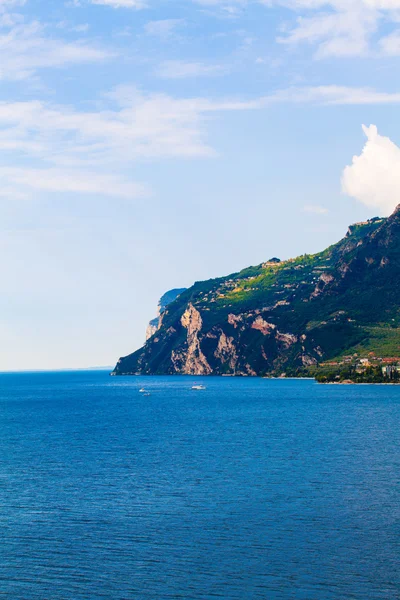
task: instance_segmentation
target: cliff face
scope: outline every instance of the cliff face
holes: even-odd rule
[[[312,256],[307,255],[281,262],[277,258],[226,277],[198,283],[182,293],[164,309],[159,328],[142,349],[119,361],[113,374],[229,374],[236,375],[297,374],[324,360],[373,345],[375,339],[378,350],[400,354],[399,278],[400,274],[400,208],[389,219],[376,219],[351,226],[345,238],[323,252]],[[390,348],[381,341],[392,339]]]
[[[160,327],[161,324],[160,315],[158,317],[150,321],[146,329],[146,342],[157,332]]]
[[[160,298],[157,309],[157,316],[155,319],[151,320],[147,327],[146,332],[146,342],[160,329],[162,322],[162,316],[166,309],[169,304],[178,298],[178,296],[186,290],[186,288],[182,288],[178,289],[174,289],[167,292]]]
[[[206,358],[201,348],[199,337],[202,333],[203,323],[200,313],[190,302],[187,308],[183,314],[180,321],[182,326],[186,331],[186,340],[183,348],[176,351],[173,350],[171,354],[171,361],[176,372],[181,372],[186,374],[207,375],[212,374],[212,369],[208,363]]]

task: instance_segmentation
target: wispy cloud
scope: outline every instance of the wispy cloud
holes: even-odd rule
[[[329,210],[325,207],[318,205],[305,205],[302,210],[307,213],[319,215],[325,215],[329,213]]]
[[[132,199],[149,194],[146,185],[130,181],[120,175],[104,174],[98,171],[92,171],[83,169],[49,168],[0,167],[0,181],[7,191],[7,197],[27,197],[30,191],[34,191],[54,193],[72,192],[88,195],[94,194],[102,196],[110,196],[128,199]]]
[[[278,41],[287,45],[292,45],[303,43],[317,46],[316,58],[325,58],[331,56],[340,57],[364,55],[368,53],[370,36],[376,31],[378,24],[378,18],[374,12],[367,10],[347,10],[329,13],[319,13],[309,17],[298,17],[296,26],[288,31],[285,35],[279,37]]]
[[[247,0],[191,0],[195,3],[203,7],[203,10],[220,17],[226,18],[228,19],[237,18],[240,14],[243,8],[244,8],[249,4],[254,2]],[[255,0],[256,4],[259,0]]]
[[[145,94],[130,86],[120,86],[104,98],[110,104],[102,110],[91,111],[79,111],[73,108],[36,101],[28,102],[0,103],[0,147],[26,152],[58,164],[109,162],[113,158],[119,162],[127,162],[139,158],[160,158],[206,156],[213,155],[214,151],[205,143],[205,133],[202,123],[202,116],[210,112],[254,109],[261,106],[259,100],[249,101],[212,100],[200,98],[174,98],[165,94]]]
[[[175,60],[163,61],[156,70],[156,73],[159,77],[167,79],[181,79],[195,77],[215,76],[222,75],[225,71],[224,67],[220,65],[206,64],[207,63]]]
[[[217,152],[206,143],[205,115],[210,112],[244,110],[258,106],[253,102],[212,101],[200,98],[186,99],[177,99],[164,94],[144,94],[131,87],[124,86],[116,89],[105,97],[103,110],[89,111],[79,111],[74,108],[35,101],[27,102],[0,102],[0,152],[7,155],[13,166],[0,168],[0,179],[3,187],[13,191],[11,196],[16,197],[26,194],[29,189],[51,192],[60,191],[91,193],[128,198],[143,193],[145,187],[130,180],[129,173],[133,164],[139,160],[213,157]],[[28,157],[35,162],[35,168],[23,166]]]
[[[150,21],[145,24],[144,30],[147,35],[157,37],[163,39],[167,39],[172,37],[176,35],[176,30],[181,27],[185,24],[185,19],[162,19],[160,20],[156,20]]]
[[[396,30],[389,35],[382,38],[379,43],[381,54],[385,56],[400,56],[400,30]]]
[[[400,103],[400,92],[382,92],[369,88],[363,88],[332,85],[327,85],[323,86],[296,87],[280,90],[264,98],[264,103],[275,102],[304,103],[330,105],[363,105],[396,104]]]
[[[0,103],[0,151],[12,162],[13,168],[3,165],[0,171],[3,186],[14,191],[14,195],[25,194],[27,188],[48,191],[77,191],[124,197],[139,195],[144,188],[131,180],[127,174],[136,162],[145,160],[201,158],[217,156],[216,150],[207,143],[207,114],[231,111],[262,110],[272,104],[288,102],[331,105],[344,104],[377,104],[400,103],[400,95],[360,89],[331,86],[312,88],[294,88],[251,100],[237,99],[175,98],[165,94],[146,94],[131,86],[120,86],[103,98],[103,108],[92,111],[81,111],[76,108],[37,101]],[[308,206],[304,210],[321,214],[322,207]],[[35,168],[23,166],[27,158],[35,161]]]
[[[17,7],[23,6],[26,2],[26,0],[0,0],[0,11],[10,9],[8,8],[19,6]]]
[[[91,0],[91,4],[107,6],[114,8],[123,8],[138,9],[142,9],[147,7],[147,3],[142,0]]]
[[[400,53],[397,32],[385,38],[382,26],[388,22],[397,23],[399,18],[400,0],[193,0],[198,4],[206,7],[223,9],[227,13],[236,14],[239,9],[247,8],[255,4],[263,4],[266,8],[279,7],[284,7],[294,12],[295,21],[288,21],[282,25],[282,32],[277,38],[278,42],[290,46],[297,46],[301,44],[306,44],[315,49],[315,58],[380,55],[391,54],[396,55]],[[376,46],[374,39],[376,34],[378,41]]]
[[[24,23],[13,24],[6,32],[0,34],[0,46],[3,56],[7,58],[0,63],[0,79],[22,80],[32,76],[40,69],[69,66],[68,65],[88,63],[103,61],[111,57],[112,53],[83,41],[71,42],[47,36],[45,27],[37,21],[28,24]]]

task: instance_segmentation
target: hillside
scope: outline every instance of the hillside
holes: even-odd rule
[[[390,218],[378,218],[351,226],[345,238],[321,253],[303,256],[282,262],[275,258],[232,275],[194,284],[169,305],[162,315],[159,329],[139,351],[119,360],[113,374],[118,375],[138,374],[255,375],[305,374],[321,363],[355,353],[361,356],[373,353],[396,358],[400,353],[400,309],[399,305],[400,247],[400,205]]]

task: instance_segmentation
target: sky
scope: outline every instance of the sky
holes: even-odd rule
[[[0,238],[2,247],[0,313],[0,370],[78,368],[111,364],[142,345],[147,323],[155,315],[158,299],[166,290],[234,272],[276,256],[283,258],[320,251],[345,235],[348,224],[391,212],[400,201],[400,0],[59,0],[0,0]]]

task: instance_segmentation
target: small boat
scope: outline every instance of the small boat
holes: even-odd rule
[[[206,387],[202,385],[194,385],[193,387],[192,385],[192,390],[206,390]]]
[[[139,393],[146,393],[146,390],[143,388],[142,387],[139,391]]]

